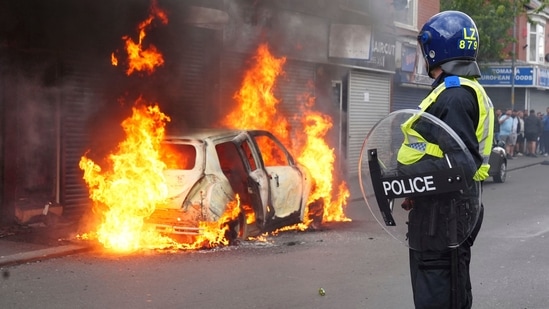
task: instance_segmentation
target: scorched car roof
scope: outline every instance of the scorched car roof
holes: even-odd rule
[[[175,140],[173,139],[182,140],[186,139],[191,140],[201,140],[222,138],[225,137],[236,136],[241,133],[245,132],[258,131],[263,131],[261,130],[255,130],[233,129],[229,129],[208,128],[204,129],[194,129],[178,130],[176,129],[168,130],[164,140]]]

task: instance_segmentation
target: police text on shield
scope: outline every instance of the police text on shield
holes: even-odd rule
[[[385,195],[391,193],[394,195],[398,195],[414,193],[421,193],[431,191],[435,191],[436,187],[434,184],[433,176],[425,176],[421,177],[417,177],[405,179],[397,179],[389,181],[382,181],[383,186]]]

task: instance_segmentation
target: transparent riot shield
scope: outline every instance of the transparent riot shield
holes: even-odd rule
[[[420,251],[434,251],[455,248],[468,238],[477,223],[480,210],[480,184],[472,180],[477,168],[473,158],[461,139],[448,125],[430,114],[415,110],[408,109],[394,112],[379,121],[371,130],[363,143],[359,163],[359,180],[364,200],[377,221],[389,234],[412,249]],[[436,156],[425,156],[417,162],[403,164],[406,158],[402,153],[399,158],[399,152],[408,147],[425,151],[425,143],[411,143],[411,139],[405,140],[402,128],[408,126],[433,143],[439,145],[443,153]]]

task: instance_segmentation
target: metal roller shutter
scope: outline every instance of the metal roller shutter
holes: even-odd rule
[[[211,125],[213,120],[217,118],[219,109],[217,108],[218,94],[217,82],[219,74],[219,59],[220,43],[216,30],[196,27],[187,27],[181,30],[185,35],[185,46],[175,52],[177,71],[178,76],[164,76],[168,85],[167,89],[174,92],[174,99],[166,108],[167,114],[173,116],[172,124],[189,127],[203,127]],[[173,90],[173,85],[178,88]]]
[[[404,109],[416,109],[423,99],[426,97],[430,90],[429,88],[410,87],[396,86],[393,89],[393,97],[391,107],[391,111],[394,111]]]
[[[81,216],[91,205],[88,189],[82,178],[84,173],[79,167],[79,161],[89,148],[92,133],[88,129],[88,118],[93,114],[101,99],[101,88],[99,87],[102,76],[100,70],[84,58],[80,58],[73,56],[82,53],[73,53],[63,57],[64,65],[68,67],[71,73],[64,81],[65,91],[62,92],[61,102],[60,137],[60,178],[60,202],[64,209],[64,217],[70,220],[74,220]]]
[[[232,109],[234,102],[233,96],[239,88],[244,76],[245,71],[249,65],[247,61],[251,58],[251,55],[233,52],[226,52],[221,57],[221,61],[220,68],[221,72],[220,85],[220,96],[219,103],[220,116],[221,116],[227,113]]]
[[[281,101],[281,106],[282,110],[288,117],[292,130],[302,131],[301,123],[299,123],[299,118],[293,117],[296,115],[302,115],[301,107],[307,102],[303,102],[309,94],[314,96],[314,88],[309,87],[314,79],[315,65],[311,63],[287,60],[287,61],[284,67],[284,75],[280,79],[275,94]]]
[[[500,109],[504,110],[511,107],[511,88],[485,87],[485,89],[493,104],[495,109]],[[525,88],[515,88],[515,109],[523,109],[525,105],[524,101],[525,95]]]
[[[390,102],[390,89],[391,75],[376,72],[352,70],[349,76],[348,96],[349,108],[348,112],[349,126],[349,130],[347,156],[348,159],[347,168],[349,176],[358,176],[358,162],[360,158],[360,154],[363,143],[370,129],[381,119],[388,115]]]
[[[528,110],[533,109],[537,112],[541,112],[542,114],[546,114],[546,110],[549,105],[549,91],[537,90],[532,89],[530,90],[529,105]]]

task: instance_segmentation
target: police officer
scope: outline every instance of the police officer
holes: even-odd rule
[[[430,77],[434,79],[433,89],[418,107],[423,111],[433,115],[441,120],[458,134],[470,154],[466,154],[449,141],[436,134],[436,130],[417,119],[406,122],[401,126],[405,137],[398,153],[399,174],[410,175],[459,166],[463,168],[468,184],[468,190],[422,197],[407,198],[401,206],[409,211],[408,234],[411,278],[415,308],[472,308],[472,296],[469,270],[471,248],[482,222],[483,207],[481,203],[481,182],[488,177],[488,159],[492,147],[494,123],[494,115],[492,103],[483,88],[476,80],[481,75],[476,61],[479,44],[479,35],[474,21],[466,14],[456,11],[445,11],[432,16],[422,28],[418,36],[418,42]],[[452,220],[458,221],[452,225]]]

